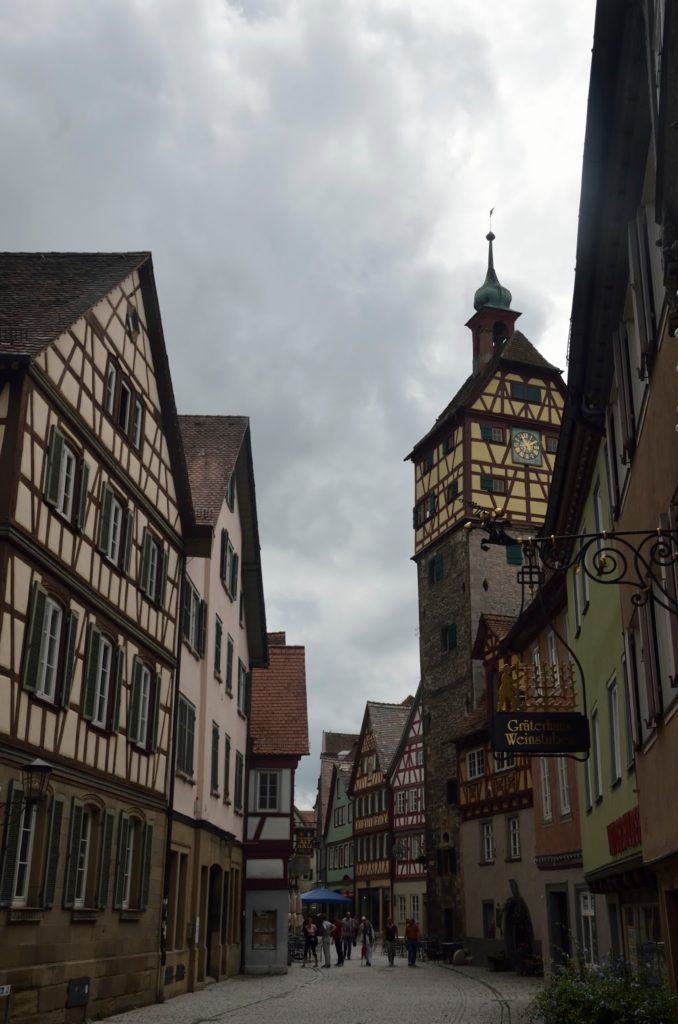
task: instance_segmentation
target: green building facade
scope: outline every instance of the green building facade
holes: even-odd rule
[[[352,762],[334,764],[325,824],[326,877],[323,881],[328,888],[352,897],[354,889],[353,806],[353,802],[347,792],[352,766]]]

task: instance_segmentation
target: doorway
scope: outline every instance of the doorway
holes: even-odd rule
[[[567,889],[548,889],[547,894],[547,906],[549,937],[549,954],[552,965],[562,965],[571,954],[571,932],[569,922],[569,911],[567,893]]]
[[[506,952],[509,958],[515,963],[519,961],[532,952],[533,930],[529,910],[525,901],[521,896],[514,896],[507,901],[504,908],[503,924]]]
[[[207,975],[218,980],[220,975],[221,921],[222,897],[222,885],[223,873],[219,865],[212,865],[209,874],[209,899],[207,912],[206,933]]]

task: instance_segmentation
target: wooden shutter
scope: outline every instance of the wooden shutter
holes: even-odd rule
[[[151,695],[152,701],[150,712],[150,734],[149,749],[153,752],[157,750],[159,730],[159,717],[161,690],[161,675],[157,672],[153,678]]]
[[[226,688],[231,693],[233,684],[233,662],[234,648],[232,640],[229,635],[227,642],[227,652],[226,675]]]
[[[97,889],[97,907],[103,909],[107,906],[109,885],[113,835],[115,818],[115,813],[111,810],[106,810],[103,821],[100,867]]]
[[[0,871],[0,906],[7,906],[11,904],[12,899],[19,838],[19,829],[21,822],[21,808],[23,797],[23,791],[19,785],[12,780],[9,785],[7,804],[5,811],[5,827],[2,860],[2,867]]]
[[[152,823],[148,822],[143,825],[143,842],[140,881],[139,902],[140,909],[144,910],[147,908],[149,900],[150,878],[152,859],[152,855],[153,835],[154,827]]]
[[[81,697],[81,713],[85,719],[91,720],[94,714],[97,674],[98,657],[101,638],[97,629],[91,623],[87,630],[86,658],[83,679],[83,685],[84,691]]]
[[[110,542],[111,520],[111,513],[113,493],[106,483],[103,483],[101,490],[100,513],[97,546],[99,550],[104,553],[108,552]]]
[[[245,689],[244,700],[244,713],[248,716],[250,715],[251,707],[251,672],[245,672],[243,681]]]
[[[134,514],[132,509],[126,509],[124,514],[122,562],[121,562],[123,573],[129,573],[131,561],[131,554],[134,537]]]
[[[210,783],[211,791],[214,792],[218,790],[219,758],[219,728],[217,724],[213,722],[212,725],[211,764],[211,774]]]
[[[188,774],[192,775],[194,770],[194,745],[195,723],[195,713],[194,708],[186,704],[186,728],[185,751],[186,770]]]
[[[88,464],[84,459],[80,461],[79,468],[78,499],[75,518],[75,524],[77,529],[81,531],[85,529],[87,509],[88,487],[90,469]]]
[[[223,629],[222,624],[218,618],[215,621],[215,641],[214,664],[214,670],[219,676],[221,673],[222,643],[222,637]]]
[[[223,798],[225,802],[228,801],[230,794],[230,773],[231,743],[230,738],[227,733],[224,736],[224,789]]]
[[[238,576],[239,556],[234,551],[232,559],[231,577],[230,586],[230,592],[233,598],[235,599],[237,595],[238,585]]]
[[[222,529],[221,534],[220,570],[220,575],[222,582],[228,585],[226,578],[227,552],[229,535],[227,529]]]
[[[166,591],[169,555],[168,550],[163,546],[159,547],[158,566],[158,583],[157,600],[160,607],[164,607],[166,598]]]
[[[135,657],[133,665],[131,692],[129,700],[129,715],[127,723],[127,737],[130,742],[137,742],[140,740],[139,733],[139,718],[141,695],[141,677],[143,669],[142,663]]]
[[[63,907],[72,907],[74,903],[79,849],[84,809],[83,803],[74,797],[71,802],[70,830],[69,835],[67,861],[64,886]]]
[[[201,657],[205,655],[207,615],[207,603],[202,599],[199,604],[198,619],[197,653]]]
[[[113,689],[111,697],[110,727],[112,732],[117,732],[119,727],[119,719],[120,705],[123,683],[125,657],[124,648],[119,646],[113,649],[112,683]]]
[[[70,699],[74,670],[75,659],[77,643],[77,632],[79,620],[79,614],[72,610],[68,612],[67,621],[66,639],[63,676],[61,688],[61,707],[68,709],[70,703]]]
[[[638,610],[641,630],[643,649],[643,663],[644,663],[649,717],[652,721],[661,714],[661,694],[655,644],[655,628],[651,600],[644,605],[641,605]]]
[[[192,593],[192,589],[188,580],[185,576],[182,582],[182,630],[183,638],[190,643],[191,639],[190,632],[190,604]]]
[[[50,429],[48,455],[45,479],[45,486],[44,499],[48,504],[55,505],[58,499],[61,463],[64,445],[64,437],[54,424]]]
[[[656,345],[656,330],[653,289],[652,284],[652,270],[650,262],[650,255],[647,249],[647,224],[645,207],[640,207],[637,211],[635,219],[629,223],[629,251],[635,312],[641,345],[641,349],[645,358],[646,368],[649,364]]]
[[[60,847],[60,841],[63,816],[64,798],[60,796],[54,796],[52,800],[46,851],[45,873],[41,903],[43,907],[49,908],[53,907]]]
[[[36,682],[39,665],[43,624],[47,595],[44,589],[35,581],[32,591],[29,618],[25,634],[25,640],[22,675],[22,687],[29,692],[35,692]]]
[[[121,811],[119,818],[117,852],[116,875],[115,877],[113,905],[114,909],[121,909],[124,892],[124,859],[127,846],[130,824],[129,816]]]
[[[635,445],[635,422],[633,406],[633,395],[626,349],[628,342],[626,332],[620,329],[613,332],[613,351],[622,437],[622,449],[625,459],[633,453]]]
[[[149,574],[150,566],[150,546],[152,539],[147,529],[144,528],[141,552],[140,566],[138,580],[138,585],[143,592],[148,595]]]

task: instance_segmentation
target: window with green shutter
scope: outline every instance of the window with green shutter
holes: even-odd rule
[[[233,687],[233,676],[234,654],[234,639],[228,634],[227,641],[226,664],[226,688],[227,692],[232,693]]]
[[[220,732],[218,724],[213,721],[212,726],[211,765],[211,770],[210,787],[212,795],[218,795],[219,769],[219,740]]]
[[[453,480],[446,488],[446,500],[448,504],[457,498],[459,493],[459,480]]]
[[[68,709],[77,648],[79,615],[74,611],[66,611],[59,600],[54,599],[41,583],[35,582],[32,587],[22,660],[21,680],[24,689],[49,702]]]
[[[64,797],[54,795],[51,804],[46,848],[45,871],[41,902],[43,907],[51,908],[54,903],[58,865],[59,861],[64,804]]]
[[[224,736],[224,776],[223,799],[224,803],[230,803],[230,771],[231,749],[231,740],[229,735],[225,733]]]
[[[236,751],[235,760],[235,781],[234,804],[236,810],[242,810],[243,806],[244,765],[244,756],[238,751]]]
[[[506,546],[506,553],[507,563],[510,565],[514,565],[518,566],[522,565],[523,561],[522,545],[518,544]]]
[[[180,693],[178,702],[177,717],[177,733],[176,770],[188,776],[192,776],[194,771],[194,746],[195,724],[195,707]]]
[[[222,669],[222,646],[223,626],[220,619],[217,615],[215,618],[215,637],[214,660],[214,674],[220,678]]]
[[[124,499],[105,481],[101,487],[98,531],[97,536],[97,549],[112,565],[126,573],[129,571],[134,533],[134,511],[127,508]]]
[[[117,647],[110,638],[99,630],[94,624],[90,623],[87,633],[83,691],[81,698],[81,713],[84,718],[99,728],[115,732],[119,724],[119,708],[124,672],[124,651],[122,647]]]
[[[444,655],[457,647],[457,627],[455,623],[445,626],[441,631],[441,651]]]
[[[167,551],[160,541],[148,529],[144,528],[142,540],[138,581],[139,587],[146,596],[154,603],[160,606],[164,606],[166,589],[168,558]]]
[[[103,820],[101,851],[97,884],[96,904],[98,908],[103,909],[108,905],[108,900],[112,854],[112,847],[115,822],[115,812],[111,810],[106,810]]]

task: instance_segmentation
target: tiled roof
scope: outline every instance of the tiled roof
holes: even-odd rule
[[[297,808],[297,813],[305,826],[311,828],[315,827],[315,813],[313,809],[308,810],[306,809],[302,810]]]
[[[328,803],[334,767],[340,770],[350,772],[353,766],[355,748],[359,738],[358,734],[329,733],[323,731],[323,751],[321,758],[317,803],[318,818],[324,829],[324,821]],[[338,745],[341,740],[341,745],[338,750],[332,753],[325,752],[325,744]],[[344,752],[348,752],[345,757],[340,757]],[[331,738],[328,742],[327,737]]]
[[[516,620],[514,616],[508,616],[492,614],[483,614],[483,617],[489,628],[500,641],[507,634]]]
[[[305,648],[301,646],[283,646],[275,644],[269,647],[269,667],[265,669],[251,669],[251,710],[249,724],[253,753],[263,755],[302,756],[309,753],[305,665]]]
[[[323,731],[322,750],[323,754],[327,753],[336,754],[346,750],[350,750],[359,739],[359,734],[352,734]]]
[[[197,523],[215,526],[226,494],[229,480],[235,466],[249,422],[248,417],[236,416],[180,415],[179,419]]]
[[[471,738],[482,733],[487,729],[489,722],[487,708],[484,706],[475,709],[465,716],[459,727],[458,732],[451,738],[458,741]]]
[[[117,253],[6,253],[0,253],[0,353],[23,354],[34,357],[90,310],[121,281],[151,258],[149,252]]]
[[[286,646],[286,631],[279,631],[277,632],[268,632],[268,644],[278,646]]]
[[[502,363],[522,364],[527,367],[534,367],[539,370],[547,370],[553,373],[559,373],[559,369],[547,361],[520,331],[514,331],[503,346],[480,371],[470,375],[462,385],[452,400],[438,417],[433,426],[417,443],[406,458],[411,458],[419,447],[431,437],[460,410],[469,404],[483,389]]]
[[[488,632],[492,634],[498,642],[502,641],[508,634],[516,621],[515,617],[484,613],[480,615],[472,652],[473,657],[482,660],[486,654]]]
[[[388,772],[392,758],[400,740],[404,726],[410,714],[412,698],[411,697],[401,704],[389,704],[374,702],[367,702],[367,708],[371,729],[375,737],[380,770]]]

